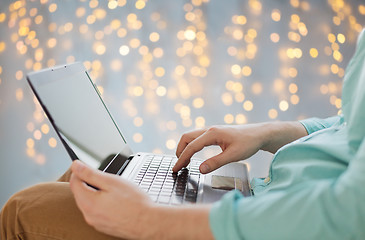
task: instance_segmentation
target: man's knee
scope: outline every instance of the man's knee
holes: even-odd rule
[[[0,216],[0,223],[1,239],[7,239],[16,238],[18,234],[22,233],[27,226],[33,224],[37,221],[37,215],[39,215],[39,207],[42,203],[46,204],[46,200],[41,200],[51,192],[57,191],[60,195],[60,191],[67,195],[70,195],[69,186],[65,183],[45,183],[43,184],[39,184],[21,191],[13,195],[6,203],[1,211]],[[57,194],[54,196],[57,197]]]

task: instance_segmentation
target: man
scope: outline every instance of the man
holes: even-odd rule
[[[269,172],[267,179],[253,179],[252,186],[256,196],[244,198],[240,193],[233,191],[225,195],[222,200],[211,206],[199,205],[171,207],[153,204],[148,197],[133,184],[126,181],[117,176],[90,169],[79,161],[73,162],[70,184],[64,182],[41,184],[14,195],[4,207],[1,217],[1,239],[113,239],[117,238],[142,239],[335,239],[365,239],[365,143],[364,139],[365,133],[365,30],[358,39],[357,50],[346,71],[343,89],[343,115],[322,120],[314,118],[296,122],[282,122],[223,127],[213,127],[206,130],[197,130],[183,135],[177,147],[177,155],[179,159],[173,170],[177,171],[188,164],[191,156],[204,147],[210,145],[219,145],[223,152],[205,161],[200,167],[201,173],[207,173],[227,163],[248,158],[261,149],[275,153]],[[69,172],[59,180],[68,181]],[[89,187],[86,183],[93,185],[100,190]]]

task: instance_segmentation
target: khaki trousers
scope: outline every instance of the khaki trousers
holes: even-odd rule
[[[68,182],[71,174],[68,170],[57,182],[39,184],[24,190],[16,194],[10,198],[3,208],[0,215],[1,240],[25,239],[29,240],[34,239],[40,240],[49,239],[112,239],[118,239],[104,234],[97,231],[86,223],[81,213],[77,207]]]

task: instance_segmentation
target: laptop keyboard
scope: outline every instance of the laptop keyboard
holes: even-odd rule
[[[197,201],[197,197],[200,175],[199,167],[201,163],[200,161],[192,159],[189,165],[181,170],[177,173],[173,173],[172,169],[178,159],[175,157],[148,155],[144,164],[133,181],[138,184],[140,188],[148,193],[152,200],[158,203],[172,205],[194,203]]]

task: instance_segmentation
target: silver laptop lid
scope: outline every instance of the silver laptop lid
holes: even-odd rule
[[[27,78],[35,94],[56,131],[59,135],[71,157],[80,159],[95,168],[102,170],[109,166],[113,165],[113,160],[117,159],[122,162],[129,157],[132,153],[124,138],[109,112],[106,106],[82,63],[76,63],[72,64],[59,66],[28,74]],[[76,156],[70,153],[69,147],[70,147]]]

